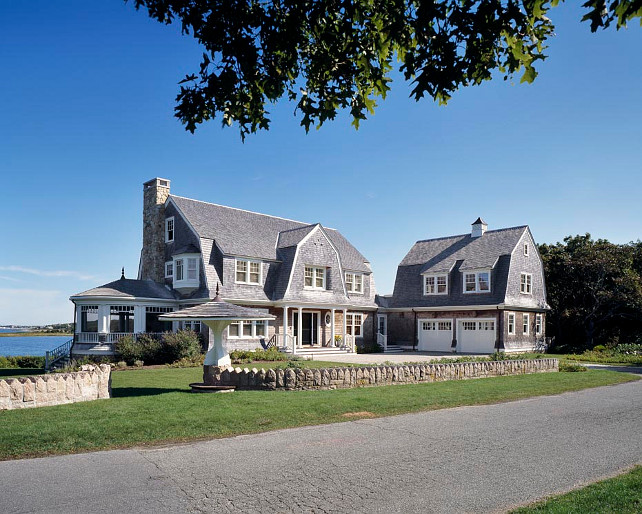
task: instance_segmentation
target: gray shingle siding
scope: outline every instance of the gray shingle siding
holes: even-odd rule
[[[511,272],[507,282],[507,289],[505,301],[508,306],[517,307],[539,309],[547,308],[545,286],[542,262],[535,244],[529,229],[527,230],[517,244],[511,258],[510,266]],[[532,274],[532,294],[524,294],[520,292],[521,272]],[[525,256],[523,250],[524,243],[529,244],[529,255]]]

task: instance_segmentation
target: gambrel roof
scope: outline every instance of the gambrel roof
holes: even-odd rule
[[[249,257],[265,260],[280,260],[277,249],[296,245],[317,225],[300,222],[283,218],[195,200],[173,195],[169,195],[170,199],[184,215],[199,237],[214,240],[224,255]],[[337,230],[324,227],[324,230],[339,253],[344,269],[366,272],[370,272],[367,259],[341,234]]]

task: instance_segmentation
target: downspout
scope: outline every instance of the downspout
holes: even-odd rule
[[[417,313],[414,309],[411,309],[414,315],[414,328],[413,333],[414,331],[413,344],[413,351],[417,351],[416,347],[417,345],[417,339],[418,335],[417,332],[418,328],[417,321]]]
[[[77,305],[74,301],[74,308],[73,329],[73,335],[72,344],[70,348],[70,359],[72,354],[74,346],[76,342],[77,336],[77,330],[76,332],[77,324]]]
[[[500,310],[499,306],[496,307],[498,313],[497,334],[495,349],[497,352],[501,351],[505,349],[504,340],[504,311]]]

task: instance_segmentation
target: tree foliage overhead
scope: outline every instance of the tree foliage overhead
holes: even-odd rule
[[[548,301],[552,309],[547,317],[547,334],[556,336],[557,343],[572,349],[590,349],[596,344],[613,345],[617,343],[642,342],[642,242],[617,245],[605,240],[593,240],[590,235],[580,236],[566,237],[563,242],[552,245],[543,244],[538,247],[544,263]]]
[[[348,109],[355,126],[375,109],[377,97],[385,98],[389,88],[391,70],[398,68],[413,87],[411,96],[418,100],[426,96],[444,104],[459,87],[479,84],[498,73],[506,79],[520,72],[522,81],[531,82],[536,76],[536,62],[544,59],[545,42],[552,35],[554,27],[547,14],[560,0],[133,0],[137,9],[146,9],[151,17],[163,23],[181,23],[183,33],[193,36],[204,49],[200,69],[183,80],[177,100],[176,115],[191,133],[199,124],[218,116],[228,125],[237,122],[242,136],[270,127],[268,105],[285,96],[295,103],[306,131],[334,118],[339,110]],[[587,12],[583,19],[590,22],[593,31],[615,23],[619,29],[633,18],[642,17],[642,0],[588,0],[584,5]]]

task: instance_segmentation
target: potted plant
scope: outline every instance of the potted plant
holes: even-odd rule
[[[337,335],[334,336],[334,343],[335,347],[337,347],[341,346],[342,340],[342,336],[337,334]]]

